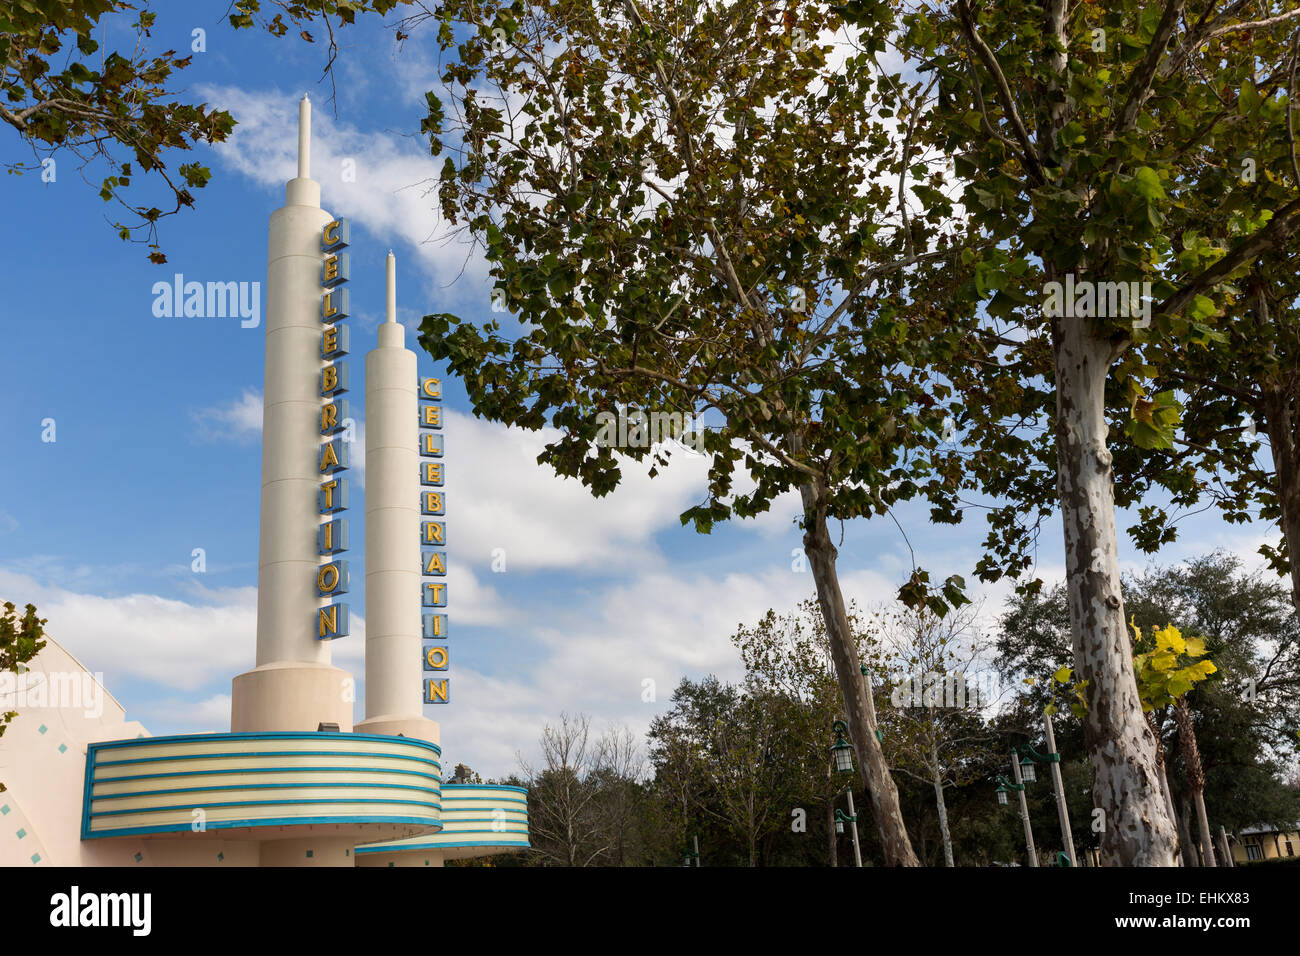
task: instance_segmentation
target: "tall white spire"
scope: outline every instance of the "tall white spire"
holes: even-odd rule
[[[366,605],[365,667],[365,719],[355,726],[358,733],[401,734],[438,743],[439,724],[423,716],[422,677],[421,498],[416,354],[404,345],[405,328],[397,321],[395,259],[390,249],[386,259],[386,320],[379,325],[377,347],[367,354],[365,363],[366,461],[365,601]]]
[[[299,104],[298,147],[298,166],[297,177],[303,179],[310,179],[311,106],[308,95],[304,94]]]
[[[310,106],[306,96],[299,103],[299,176],[286,183],[286,203],[270,217],[266,291],[263,426],[255,669],[236,677],[232,690],[232,731],[313,731],[321,724],[337,723],[344,732],[352,729],[352,705],[343,694],[350,675],[332,666],[330,642],[318,635],[318,613],[322,600],[318,584],[322,558],[318,535],[323,517],[320,507],[321,484],[328,476],[321,449],[336,436],[323,430],[323,343],[322,298],[323,234],[333,217],[320,207],[320,185],[309,179]]]
[[[390,323],[397,323],[396,304],[396,281],[395,258],[391,248],[386,257],[386,321]]]

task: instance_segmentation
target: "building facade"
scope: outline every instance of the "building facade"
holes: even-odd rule
[[[85,668],[53,638],[21,676],[21,705],[0,744],[0,865],[440,866],[447,860],[528,849],[527,793],[519,787],[443,783],[439,723],[424,715],[424,706],[449,702],[445,502],[440,382],[417,375],[417,361],[396,318],[396,267],[391,251],[386,262],[386,317],[364,364],[366,420],[365,661],[364,719],[354,725],[355,677],[331,662],[331,642],[349,634],[350,546],[347,520],[351,434],[348,305],[349,224],[320,208],[320,185],[310,178],[310,105],[305,96],[299,106],[298,175],[286,184],[286,203],[270,216],[256,650],[254,667],[233,679],[230,733],[151,737]]]

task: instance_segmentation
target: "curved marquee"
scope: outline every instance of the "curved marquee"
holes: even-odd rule
[[[442,831],[398,841],[358,847],[355,854],[369,865],[379,864],[391,854],[438,851],[445,859],[529,849],[527,789],[512,786],[445,784],[443,790]],[[384,855],[376,861],[375,854]]]
[[[414,738],[332,732],[242,733],[143,738],[89,744],[87,756],[82,821],[82,839],[148,834],[242,830],[254,836],[260,827],[329,826],[375,839],[424,833],[439,826],[441,811],[440,749],[434,744]]]

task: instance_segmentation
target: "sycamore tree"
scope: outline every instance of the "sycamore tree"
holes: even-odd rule
[[[893,768],[929,787],[933,791],[945,866],[955,866],[946,790],[986,777],[986,765],[997,756],[995,734],[983,717],[983,712],[999,704],[982,661],[984,647],[978,624],[979,607],[973,604],[941,617],[927,608],[876,612],[869,626],[876,637],[873,665],[890,675],[889,716],[885,746]]]
[[[1139,626],[1131,624],[1133,631],[1133,668],[1143,709],[1150,719],[1156,712],[1172,711],[1185,772],[1198,818],[1200,842],[1207,865],[1214,866],[1213,844],[1204,800],[1205,774],[1195,734],[1187,693],[1219,669],[1211,660],[1204,638],[1184,635],[1172,624],[1151,629],[1150,636],[1145,636]],[[1087,694],[1084,680],[1074,684],[1076,699],[1072,704],[1077,715],[1086,710]],[[1152,718],[1151,725],[1156,738],[1166,799],[1171,809],[1172,803],[1163,768],[1163,749],[1157,724]],[[1053,676],[1058,683],[1070,683],[1072,675],[1069,668],[1063,668]]]
[[[1151,730],[1144,718],[1133,671],[1119,572],[1110,409],[1125,408],[1118,446],[1169,447],[1180,415],[1177,395],[1151,386],[1175,349],[1205,348],[1224,341],[1220,318],[1238,299],[1237,280],[1300,228],[1300,192],[1293,181],[1262,191],[1225,213],[1235,182],[1211,169],[1215,157],[1237,155],[1287,136],[1287,109],[1238,109],[1256,77],[1282,77],[1292,65],[1287,33],[1300,13],[1277,4],[1249,5],[1167,0],[1162,4],[1018,0],[981,7],[961,1],[908,11],[902,51],[938,82],[928,118],[952,156],[974,248],[961,254],[968,281],[948,305],[970,327],[966,360],[950,369],[966,402],[956,417],[974,451],[967,464],[973,485],[1008,499],[995,509],[984,578],[1026,567],[1031,541],[1015,531],[1014,512],[1062,513],[1074,666],[1086,686],[1085,740],[1094,769],[1093,803],[1107,815],[1101,855],[1110,864],[1174,865],[1177,837],[1160,790]],[[1021,425],[1041,430],[1027,438],[1015,433]]]
[[[462,378],[477,416],[529,429],[558,429],[538,460],[603,496],[616,486],[629,462],[641,462],[652,476],[681,457],[680,426],[664,441],[613,448],[599,442],[601,414],[673,415],[705,425],[688,437],[709,463],[707,498],[681,516],[704,534],[723,519],[759,515],[783,492],[799,492],[805,544],[854,749],[888,864],[916,864],[881,747],[869,679],[861,671],[837,574],[832,523],[887,511],[894,502],[936,493],[946,480],[926,453],[943,435],[945,385],[929,371],[956,350],[957,329],[942,322],[943,277],[917,282],[915,269],[945,258],[944,210],[917,208],[915,190],[941,196],[942,173],[919,134],[924,87],[883,70],[878,61],[891,27],[888,8],[849,39],[837,14],[822,3],[695,0],[451,0],[434,19],[445,61],[442,91],[429,92],[425,124],[434,156],[445,156],[438,195],[444,217],[482,250],[495,283],[493,307],[507,316],[478,324],[447,313],[425,316],[420,344]],[[932,583],[918,568],[903,588],[906,599],[941,610],[963,601],[960,578]]]
[[[1288,812],[1279,769],[1294,765],[1300,630],[1285,589],[1265,571],[1244,572],[1235,556],[1217,553],[1124,576],[1124,599],[1134,630],[1148,636],[1135,650],[1135,679],[1156,739],[1158,761],[1168,754],[1166,782],[1163,765],[1157,771],[1171,809],[1181,804],[1180,829],[1190,826],[1181,842],[1188,853],[1199,821],[1194,793],[1199,788],[1209,813],[1232,829],[1243,821],[1285,819]],[[1008,680],[1025,682],[1024,709],[1033,715],[1047,708],[1056,714],[1058,749],[1066,753],[1080,747],[1088,693],[1073,667],[1068,603],[1063,585],[1034,594],[1016,594],[1007,604],[997,635],[998,665]],[[1166,632],[1170,622],[1179,634],[1203,634],[1215,668],[1209,681],[1191,670],[1189,683],[1174,683],[1158,667],[1148,675],[1145,660],[1180,671],[1204,659],[1195,640],[1185,642],[1199,656],[1141,657],[1158,645],[1152,636]],[[1169,697],[1156,692],[1173,688],[1197,731],[1183,734]],[[1197,739],[1195,760],[1189,750],[1191,739]]]
[[[109,222],[121,240],[145,243],[154,264],[167,262],[158,238],[161,220],[195,204],[195,192],[207,185],[212,175],[208,166],[198,159],[177,162],[200,145],[226,142],[236,123],[229,112],[194,100],[176,84],[180,73],[208,48],[203,28],[186,33],[187,50],[158,50],[154,35],[158,15],[148,2],[131,3],[124,0],[21,0],[0,5],[0,121],[16,135],[20,150],[6,154],[0,163],[10,175],[34,174],[47,183],[58,182],[62,160],[119,211]],[[304,42],[315,42],[314,31],[327,39],[328,59],[322,76],[333,82],[333,66],[338,53],[336,33],[362,13],[386,14],[407,0],[266,0],[235,0],[227,16],[232,28],[258,28],[282,38],[292,27]]]
[[[804,792],[823,804],[831,864],[836,865],[838,850],[834,819],[836,797],[844,790],[844,782],[834,769],[830,749],[832,724],[843,716],[843,705],[825,624],[818,602],[812,599],[801,602],[794,613],[781,615],[770,609],[756,624],[740,626],[732,637],[746,670],[746,686],[774,691],[791,702],[785,734],[803,745],[784,773],[788,776],[798,775]],[[854,644],[854,654],[864,660],[871,659],[863,625],[852,602],[846,611]]]
[[[1256,519],[1276,524],[1281,534],[1280,545],[1265,543],[1259,549],[1278,573],[1290,575],[1293,612],[1300,618],[1300,563],[1291,557],[1300,553],[1300,313],[1295,306],[1300,289],[1296,276],[1300,261],[1294,242],[1273,250],[1238,284],[1242,294],[1227,311],[1222,326],[1223,339],[1206,348],[1173,346],[1157,374],[1162,387],[1177,389],[1185,411],[1170,448],[1152,450],[1133,471],[1135,493],[1161,486],[1171,493],[1171,502],[1184,512],[1211,502],[1231,524]],[[1143,520],[1130,529],[1138,545],[1151,552],[1177,538],[1176,516],[1152,504],[1143,509]],[[1257,101],[1256,109],[1277,108],[1275,97]],[[1249,197],[1250,191],[1244,186],[1233,191],[1237,197]],[[1277,178],[1262,164],[1260,179]]]

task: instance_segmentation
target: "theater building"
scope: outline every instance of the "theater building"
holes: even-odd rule
[[[418,378],[416,358],[396,317],[395,260],[387,256],[386,317],[364,362],[366,484],[364,585],[366,602],[364,719],[353,725],[356,681],[331,661],[331,644],[349,635],[348,593],[353,586],[347,520],[351,425],[347,395],[358,384],[350,371],[348,224],[320,208],[320,185],[310,178],[310,105],[304,97],[299,110],[298,175],[286,184],[286,204],[271,215],[268,266],[256,653],[251,669],[233,678],[230,733],[153,737],[122,708],[54,636],[21,677],[25,692],[0,746],[0,865],[441,866],[445,860],[512,852],[528,848],[527,793],[516,787],[443,783],[439,726],[423,709],[450,701],[444,476],[440,382]]]

